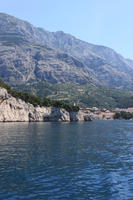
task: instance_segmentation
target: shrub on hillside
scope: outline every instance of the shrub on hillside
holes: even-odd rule
[[[127,119],[125,120],[133,119],[133,113],[122,111],[120,112],[116,112],[115,116],[114,114],[114,119]]]

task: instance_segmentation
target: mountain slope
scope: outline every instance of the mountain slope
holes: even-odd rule
[[[40,28],[37,28],[27,22],[18,19],[9,15],[1,13],[0,16],[0,77],[4,80],[14,85],[26,83],[36,82],[45,80],[51,83],[65,83],[67,82],[83,84],[93,83],[116,88],[121,88],[132,89],[133,85],[133,61],[124,58],[113,50],[107,47],[95,45],[82,41],[72,36],[61,31],[55,32],[49,32],[44,30]]]
[[[35,83],[31,84],[28,84],[26,88],[25,85],[17,86],[16,87],[17,90],[24,91],[31,94],[37,95],[43,98],[44,97],[48,97],[49,99],[56,100],[63,100],[64,102],[73,104],[74,103],[82,107],[96,107],[94,106],[101,108],[124,108],[133,107],[133,92],[129,92],[124,90],[116,89],[112,89],[101,86],[96,86],[93,84],[84,84],[86,85],[67,83],[63,83],[51,84],[47,82],[41,82],[43,81]]]
[[[13,85],[18,84],[31,82],[42,81],[46,80],[52,83],[63,82],[68,82],[87,83],[95,80],[93,75],[82,62],[66,54],[58,52],[46,46],[37,45],[29,42],[23,41],[15,43],[15,42],[12,43],[6,40],[1,42],[0,47],[1,45],[0,52],[0,77],[4,80],[13,84]]]
[[[83,62],[88,68],[92,70],[98,80],[99,81],[104,85],[113,87],[117,87],[128,88],[127,86],[132,87],[133,78],[133,61],[128,61],[130,60],[126,59],[117,53],[113,50],[107,47],[96,45],[91,44],[80,40],[69,34],[65,34],[64,32],[60,31],[54,33],[50,33],[48,38],[48,33],[44,31],[43,33],[44,37],[44,38],[43,42],[53,47],[54,48],[61,50],[73,56]]]
[[[63,52],[50,47],[46,44],[42,44],[41,39],[41,31],[34,27],[28,23],[17,19],[14,17],[9,16],[5,14],[0,14],[0,72],[0,76],[3,80],[8,82],[12,84],[12,85],[17,84],[32,82],[40,80],[44,81],[44,80],[48,81],[52,83],[61,82],[73,82],[82,84],[92,82],[97,82],[95,77],[85,64],[84,64],[79,60],[75,58],[70,55]]]

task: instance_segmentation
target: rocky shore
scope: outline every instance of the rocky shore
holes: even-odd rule
[[[64,109],[55,107],[42,107],[38,106],[36,107],[29,103],[27,103],[21,100],[22,99],[17,99],[12,96],[9,94],[8,93],[6,89],[2,88],[0,88],[0,122],[60,122],[79,121],[90,121],[92,120],[90,114],[80,110],[81,111],[75,112],[69,112]]]
[[[111,111],[107,109],[103,109],[101,110],[96,107],[90,108],[82,108],[78,111],[69,112],[62,108],[56,107],[42,107],[38,106],[36,107],[31,104],[24,101],[20,99],[15,98],[8,93],[6,89],[2,88],[0,88],[0,122],[75,122],[82,121],[103,120],[113,120],[115,115],[120,112],[125,111],[123,112],[133,113],[133,108],[123,109],[116,109],[113,111]]]

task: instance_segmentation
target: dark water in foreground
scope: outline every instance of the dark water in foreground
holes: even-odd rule
[[[16,123],[0,124],[0,200],[33,200],[60,200],[64,200],[68,199],[73,200],[122,200],[133,199],[133,122],[129,121],[95,121],[97,122],[81,123],[30,123]]]

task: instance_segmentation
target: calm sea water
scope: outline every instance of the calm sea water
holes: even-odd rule
[[[94,121],[96,122],[76,123],[4,123],[0,124],[0,200],[48,200],[108,200],[122,200],[133,199],[133,121]]]

